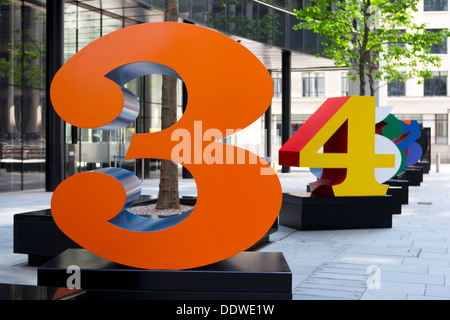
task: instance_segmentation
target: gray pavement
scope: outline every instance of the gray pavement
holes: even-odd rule
[[[292,271],[293,277],[292,289],[294,299],[301,300],[349,299],[354,300],[397,300],[450,299],[450,165],[441,164],[439,173],[433,165],[429,174],[424,175],[424,180],[420,187],[409,187],[409,204],[402,206],[402,214],[393,216],[393,227],[385,229],[335,230],[329,231],[299,231],[281,226],[277,232],[271,235],[269,243],[257,249],[261,251],[279,251],[283,253]],[[40,190],[22,192],[0,193],[0,283],[36,284],[36,268],[27,265],[27,255],[13,253],[13,214],[50,207],[51,193]],[[279,175],[284,192],[304,192],[306,184],[316,179],[308,170],[294,170],[290,173]],[[180,180],[180,195],[196,195],[196,189],[194,180]],[[157,195],[158,180],[150,179],[143,182],[142,195]]]

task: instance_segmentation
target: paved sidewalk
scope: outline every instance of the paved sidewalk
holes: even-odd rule
[[[386,299],[390,300],[425,299],[450,299],[450,165],[441,165],[439,174],[433,165],[429,174],[425,175],[421,187],[409,187],[409,205],[402,205],[402,214],[393,216],[393,228],[385,229],[337,230],[329,231],[300,231],[280,226],[279,231],[271,235],[270,242],[257,250],[264,251],[279,251],[283,252],[293,273],[293,298],[298,300],[311,299]],[[25,255],[13,253],[13,214],[46,208],[50,205],[51,193],[39,191],[0,193],[0,283],[36,284],[36,268],[27,265]],[[285,192],[304,192],[307,183],[315,179],[307,170],[293,171],[288,174],[278,174]],[[191,180],[180,180],[180,195],[196,195],[195,181]],[[141,194],[155,195],[158,187],[158,179],[144,181]]]

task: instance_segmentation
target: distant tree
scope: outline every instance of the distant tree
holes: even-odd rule
[[[430,69],[440,66],[441,57],[429,53],[433,44],[441,43],[450,35],[447,30],[436,32],[428,30],[426,24],[418,24],[414,22],[414,13],[418,11],[419,0],[339,0],[335,1],[321,0],[310,0],[310,5],[295,11],[297,17],[300,21],[293,29],[309,29],[320,35],[323,49],[317,56],[321,55],[334,60],[336,65],[350,68],[349,77],[355,82],[359,76],[359,85],[360,95],[366,95],[366,78],[370,86],[370,95],[374,97],[376,89],[374,84],[378,80],[383,80],[389,83],[395,80],[405,81],[412,78],[429,78],[433,75]]]
[[[7,48],[9,55],[6,57],[0,57],[0,78],[9,78],[10,84],[20,87],[24,86],[36,88],[43,88],[45,81],[43,70],[43,62],[45,59],[45,43],[33,36],[30,30],[22,31],[18,29],[13,29],[12,33],[15,41],[7,42]],[[42,17],[34,18],[35,20]]]

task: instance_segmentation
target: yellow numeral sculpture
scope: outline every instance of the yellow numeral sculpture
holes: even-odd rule
[[[397,172],[395,167],[399,167],[401,158],[398,149],[392,141],[375,133],[376,114],[375,97],[350,96],[350,97],[329,98],[323,104],[295,133],[282,147],[279,151],[279,164],[286,166],[292,166],[316,168],[323,168],[323,174],[318,181],[310,183],[310,187],[312,195],[325,196],[384,196],[389,186],[381,184]]]

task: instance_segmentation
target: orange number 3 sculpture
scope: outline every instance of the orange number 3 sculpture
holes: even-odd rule
[[[120,264],[147,269],[186,269],[210,264],[230,257],[250,247],[265,235],[275,221],[281,206],[281,186],[276,174],[267,174],[271,167],[259,157],[257,161],[237,161],[238,155],[247,159],[257,156],[245,150],[217,142],[217,140],[246,127],[258,119],[270,104],[273,90],[270,75],[263,65],[251,52],[229,37],[202,27],[187,24],[162,22],[136,25],[113,32],[94,41],[72,57],[55,75],[51,89],[51,98],[56,112],[67,122],[80,128],[120,129],[134,121],[138,113],[138,102],[134,94],[123,87],[129,80],[148,74],[168,74],[183,80],[188,90],[188,102],[186,110],[179,121],[170,128],[154,133],[133,135],[126,159],[153,158],[177,161],[188,169],[196,181],[198,195],[196,207],[192,211],[173,218],[155,219],[142,218],[129,213],[126,209],[140,196],[140,183],[135,175],[122,169],[110,168],[77,174],[63,181],[54,192],[51,203],[52,214],[59,228],[78,244],[95,254]],[[172,153],[180,144],[180,137],[184,137],[183,144],[192,147],[184,150],[182,160],[172,158]],[[214,161],[199,161],[208,151],[214,153]],[[204,143],[188,139],[186,133],[192,137],[200,135]]]

